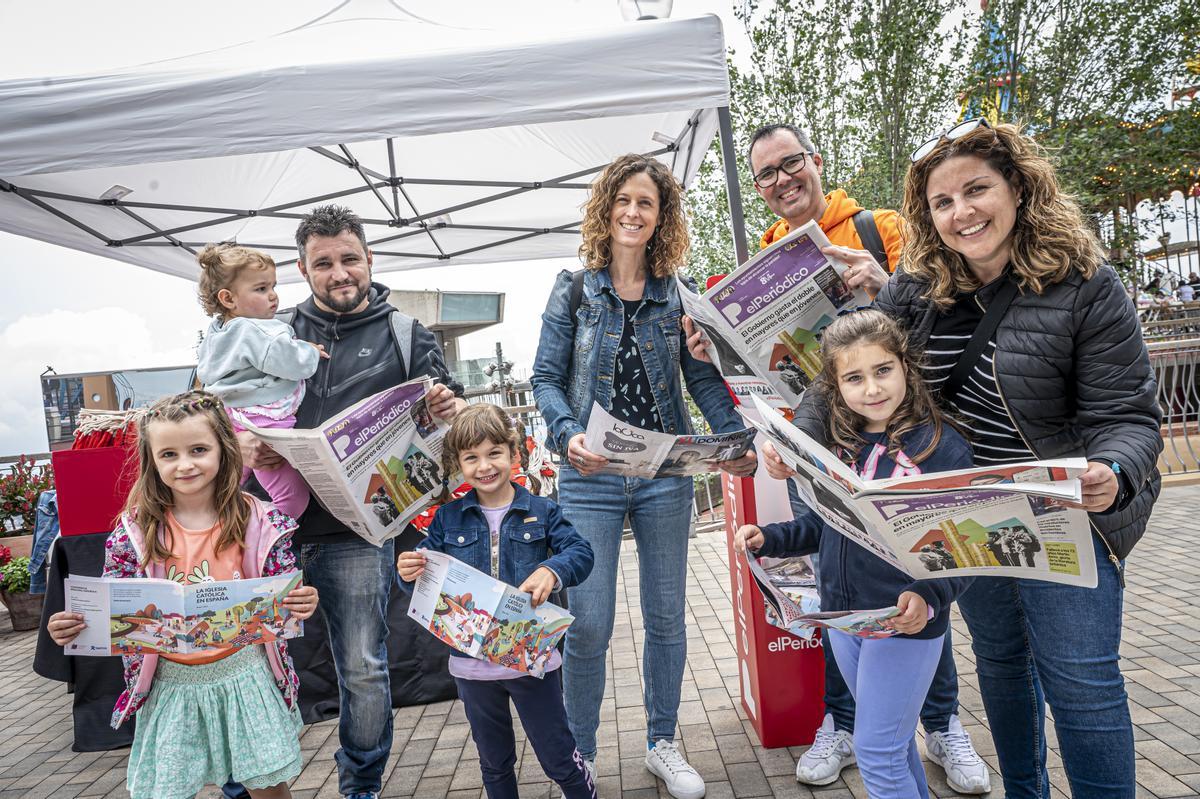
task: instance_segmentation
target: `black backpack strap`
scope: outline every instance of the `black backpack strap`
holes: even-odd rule
[[[572,282],[569,297],[569,312],[573,327],[575,325],[577,313],[582,303],[584,284],[584,280],[587,270],[581,269],[572,274]]]
[[[1007,309],[1016,295],[1018,288],[1011,276],[1005,276],[1003,284],[999,288],[946,381],[942,385],[940,392],[943,399],[949,401],[955,397],[978,362],[986,345],[990,341]]]
[[[861,209],[852,218],[854,224],[863,249],[867,250],[878,263],[887,271],[891,271],[885,247],[878,229],[873,210]]]

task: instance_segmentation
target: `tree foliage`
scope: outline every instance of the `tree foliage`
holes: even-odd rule
[[[1200,107],[1195,103],[1170,106],[1170,89],[1200,82],[1200,63],[1191,74],[1186,64],[1200,55],[1200,4],[1187,0],[988,0],[982,13],[964,0],[846,0],[842,2],[783,0],[770,4],[747,0],[737,13],[747,32],[752,51],[743,59],[731,53],[732,111],[751,247],[772,219],[750,182],[744,147],[751,132],[763,123],[788,120],[809,131],[825,162],[825,190],[843,186],[866,207],[898,207],[910,150],[960,116],[986,115],[994,120],[1020,123],[1043,143],[1056,161],[1062,183],[1096,219],[1098,229],[1115,254],[1129,254],[1157,217],[1137,219],[1136,203],[1191,186],[1200,178]],[[697,277],[730,270],[734,261],[718,144],[713,147],[688,198],[693,226],[693,271]]]

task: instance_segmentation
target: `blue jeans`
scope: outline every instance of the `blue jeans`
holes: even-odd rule
[[[596,799],[595,788],[569,730],[562,702],[561,670],[554,670],[541,679],[530,676],[497,680],[455,679],[478,751],[484,786],[489,799],[519,799],[517,777],[514,769],[516,762],[516,747],[509,699],[517,709],[524,729],[544,772],[561,787],[564,799]]]
[[[641,479],[606,474],[585,478],[565,464],[560,473],[560,502],[564,515],[593,547],[595,562],[589,578],[569,590],[570,611],[576,617],[567,634],[563,671],[565,705],[572,733],[584,758],[595,759],[600,708],[605,686],[605,661],[614,625],[617,577],[624,519],[628,513],[638,550],[641,607],[645,630],[643,653],[644,703],[648,713],[647,741],[674,740],[686,653],[685,600],[689,530],[693,491],[692,478]]]
[[[306,544],[301,547],[301,560],[306,582],[319,591],[319,611],[324,618],[338,681],[340,700],[339,733],[340,748],[335,755],[339,771],[339,789],[342,794],[381,791],[381,780],[392,742],[391,697],[386,644],[388,597],[396,575],[393,541],[377,548],[364,540],[322,544]]]
[[[1123,591],[1117,569],[1108,559],[1104,545],[1093,535],[1099,578],[1094,590],[1041,581],[1004,578],[978,578],[957,600],[971,632],[980,687],[1008,799],[1045,799],[1051,795],[1046,763],[1045,704],[1050,704],[1065,769],[1074,799],[1132,799],[1135,794],[1134,743],[1126,692],[1119,665]]]
[[[863,639],[832,630],[829,638],[855,701],[854,751],[867,793],[873,799],[929,799],[925,774],[915,739],[917,719],[942,653],[942,641],[938,639],[911,639],[899,638]]]
[[[958,712],[958,677],[953,653],[951,628],[947,628],[939,661],[920,713],[922,725],[927,733],[948,731],[950,717]],[[827,712],[833,717],[835,729],[853,733],[855,729],[855,700],[838,666],[836,655],[827,635],[822,635],[822,642],[825,659],[825,689],[824,702]],[[800,499],[793,482],[789,480],[787,484],[792,513],[798,516],[812,512]],[[818,584],[820,579],[819,558],[814,554],[811,559]]]

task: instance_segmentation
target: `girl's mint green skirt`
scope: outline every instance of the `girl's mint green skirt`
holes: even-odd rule
[[[128,764],[127,787],[133,799],[190,799],[206,784],[222,785],[231,778],[251,789],[267,788],[297,777],[303,767],[298,738],[302,725],[298,709],[289,711],[275,682],[262,645],[252,645],[211,664],[186,666],[160,658],[148,702],[136,713],[136,729]]]

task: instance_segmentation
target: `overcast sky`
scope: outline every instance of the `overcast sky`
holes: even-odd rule
[[[100,371],[193,363],[197,334],[209,324],[195,299],[195,284],[138,267],[7,234],[0,234],[0,253],[8,301],[0,306],[0,456],[47,450],[38,376],[50,365],[58,372]],[[285,3],[208,0],[202,4],[164,4],[157,0],[123,0],[118,4],[79,0],[57,0],[53,4],[7,2],[0,4],[0,27],[6,31],[5,47],[0,49],[0,79],[30,75],[31,63],[54,63],[54,74],[133,65],[230,45],[293,28],[341,5],[337,0],[289,0]],[[492,355],[498,339],[519,370],[529,370],[536,349],[539,320],[554,275],[563,268],[578,268],[574,260],[438,268],[380,275],[378,280],[395,288],[494,291],[506,292],[505,323],[461,339],[462,358]],[[465,1],[356,0],[336,13],[391,19],[406,11],[440,22],[512,29],[557,22],[570,27],[619,23],[615,0],[566,0],[486,2]],[[727,43],[743,50],[746,40],[732,12],[733,0],[676,0],[673,18],[713,12],[723,18]],[[280,286],[281,305],[292,305],[308,296],[306,285]],[[114,14],[126,19],[113,31]],[[1178,222],[1174,240],[1185,238]]]

